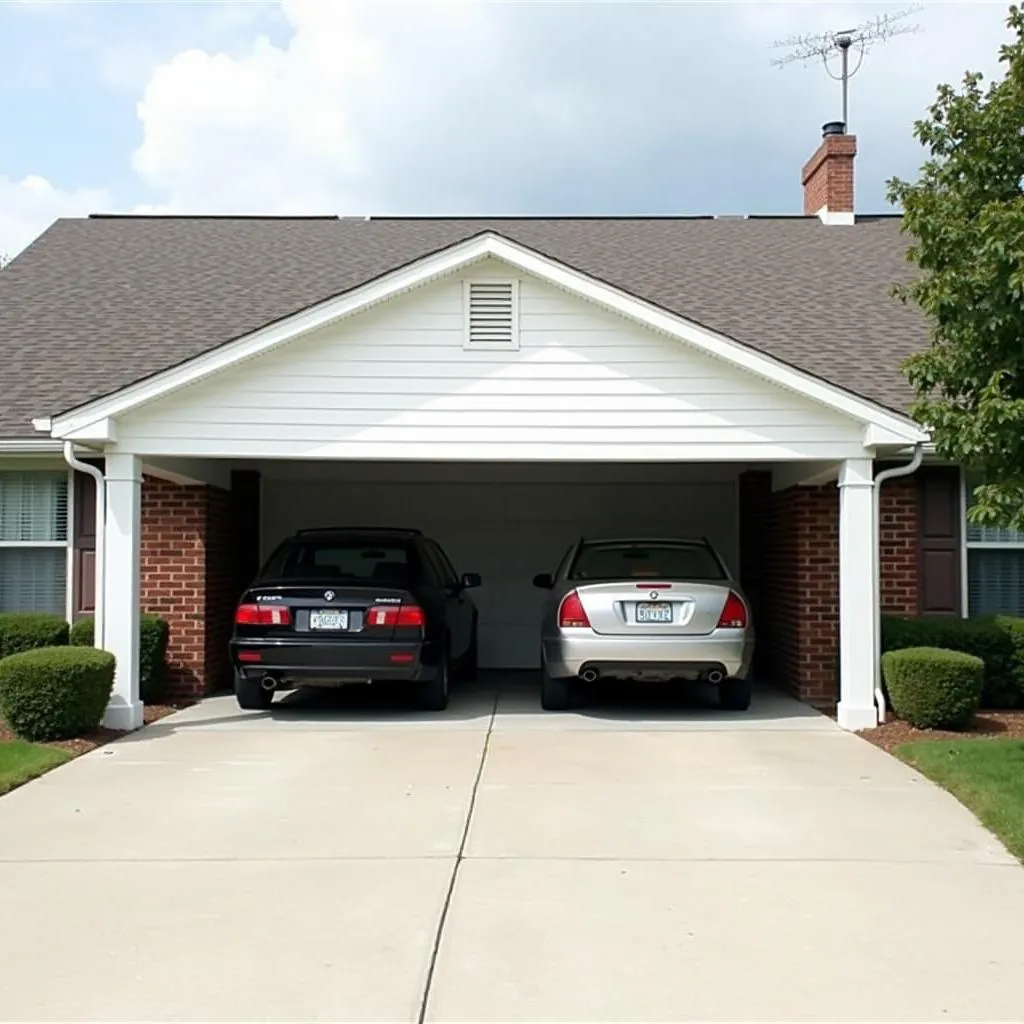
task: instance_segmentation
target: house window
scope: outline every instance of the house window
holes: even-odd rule
[[[518,281],[466,281],[464,287],[465,339],[464,344],[465,349],[514,350],[519,348],[518,301]]]
[[[66,614],[67,604],[68,475],[62,472],[0,471],[0,612],[48,612]]]
[[[965,499],[965,522],[967,611],[972,616],[995,614],[1024,615],[1024,532],[998,527],[978,525],[966,518],[966,513],[974,503],[974,489],[982,482],[979,476],[964,474]]]

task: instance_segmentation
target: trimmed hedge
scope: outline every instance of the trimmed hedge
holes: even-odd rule
[[[882,658],[882,671],[894,710],[903,719],[917,728],[963,729],[969,725],[980,704],[985,671],[985,665],[981,658],[963,652],[924,647],[888,651]]]
[[[0,613],[0,658],[36,648],[64,646],[69,643],[69,627],[63,616],[45,613],[18,613]]]
[[[166,685],[166,657],[169,638],[169,626],[165,620],[155,615],[143,613],[140,617],[140,697],[144,703],[152,703],[160,700],[164,694]],[[72,646],[91,647],[94,643],[94,621],[92,617],[84,617],[76,621],[70,632],[70,642]]]
[[[91,732],[99,726],[108,703],[113,686],[115,659],[108,651],[63,646],[37,649],[12,655],[0,661],[0,712],[12,730],[19,736],[29,741],[42,742],[71,738]]]
[[[991,617],[967,619],[951,618],[902,618],[882,616],[882,652],[921,647],[938,648],[965,653],[981,658],[985,667],[981,706],[987,708],[1012,708],[1024,703],[1024,620],[1007,617]]]

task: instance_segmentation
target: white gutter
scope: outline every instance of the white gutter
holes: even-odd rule
[[[61,441],[49,439],[5,439],[0,441],[0,454],[40,454],[59,453],[61,449]]]
[[[96,467],[81,461],[75,456],[73,442],[65,441],[63,447],[64,457],[69,466],[92,477],[96,484],[95,586],[94,607],[94,646],[98,649],[105,649],[104,587],[106,494],[104,473]]]
[[[880,495],[881,485],[888,480],[913,474],[921,465],[924,454],[924,445],[919,443],[914,446],[912,460],[906,465],[880,471],[874,479],[873,494],[873,577],[875,582],[874,605],[873,611],[874,615],[874,697],[878,712],[879,724],[884,724],[886,709],[881,674],[881,589],[880,566]]]

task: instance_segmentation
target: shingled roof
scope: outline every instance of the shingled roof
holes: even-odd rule
[[[855,226],[825,226],[815,217],[743,218],[562,218],[464,219],[388,218],[98,217],[59,220],[0,274],[0,438],[32,437],[31,418],[53,415],[98,398],[483,231],[491,231],[895,411],[905,412],[911,396],[899,365],[928,342],[920,315],[889,297],[890,284],[910,274],[898,217],[861,217]]]

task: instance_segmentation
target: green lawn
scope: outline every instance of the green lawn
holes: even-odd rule
[[[57,748],[30,743],[18,740],[0,741],[0,795],[9,790],[69,760],[71,756],[68,752]]]
[[[1024,861],[1024,740],[996,739],[966,739],[962,740],[914,742],[898,746],[894,753],[953,794],[980,819],[987,828],[997,835],[1014,855]]]

